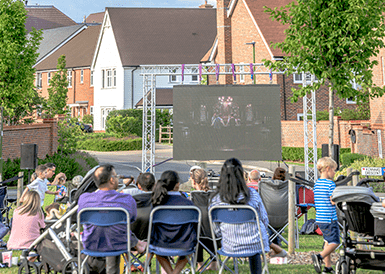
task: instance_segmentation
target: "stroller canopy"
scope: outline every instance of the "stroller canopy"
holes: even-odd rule
[[[370,211],[374,218],[381,219],[385,219],[385,208],[383,207],[381,202],[376,202],[372,204]]]
[[[376,196],[371,188],[364,187],[350,186],[338,186],[340,187],[336,187],[334,191],[332,196],[332,200],[336,203],[345,202],[360,202],[365,203],[370,205],[374,203],[379,201],[379,198]]]

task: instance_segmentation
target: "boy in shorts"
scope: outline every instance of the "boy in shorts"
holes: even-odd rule
[[[331,265],[331,261],[330,254],[337,248],[340,243],[339,234],[340,234],[335,204],[331,199],[332,194],[336,186],[333,180],[337,166],[336,162],[332,159],[328,157],[322,157],[317,163],[317,168],[320,173],[320,179],[317,180],[314,189],[314,196],[316,212],[316,222],[323,234],[324,240],[324,244],[323,251],[318,254],[311,255],[314,267],[317,273],[335,273]],[[321,270],[322,262],[324,262],[325,266],[323,271]]]

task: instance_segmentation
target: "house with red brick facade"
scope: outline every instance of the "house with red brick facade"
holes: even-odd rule
[[[264,13],[264,6],[271,7],[280,7],[289,4],[293,0],[217,0],[217,38],[210,50],[201,61],[205,62],[223,64],[228,63],[240,64],[244,63],[246,67],[251,63],[262,63],[263,59],[279,61],[283,59],[283,54],[280,49],[272,47],[272,43],[283,42],[285,37],[284,31],[286,27],[275,21],[272,21],[268,13]],[[303,115],[302,100],[292,104],[290,99],[292,94],[291,88],[295,87],[302,83],[302,78],[301,74],[288,75],[280,75],[274,74],[272,78],[272,83],[281,85],[281,120],[300,120]],[[324,86],[316,94],[317,110],[326,110],[328,107],[328,89]],[[348,108],[355,108],[355,101],[336,98],[334,103],[336,107],[343,109]],[[253,81],[249,75],[238,75],[236,80],[237,84],[253,84]],[[256,75],[256,84],[267,84],[271,83],[269,75]],[[231,75],[219,76],[219,84],[233,84],[233,79]],[[209,80],[209,84],[217,82],[213,77]],[[253,50],[255,50],[255,56],[253,60]]]
[[[82,117],[86,114],[92,114],[94,102],[93,74],[90,68],[100,30],[100,25],[94,26],[83,25],[83,27],[70,38],[64,41],[50,51],[35,65],[36,73],[36,88],[41,92],[42,96],[47,97],[48,95],[49,82],[56,70],[57,62],[58,58],[62,55],[66,55],[66,60],[67,78],[69,83],[68,88],[68,98],[67,105],[72,117]],[[48,45],[42,43],[40,50]]]

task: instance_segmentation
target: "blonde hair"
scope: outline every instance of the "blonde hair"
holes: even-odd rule
[[[191,178],[194,182],[200,186],[203,191],[207,191],[210,189],[209,186],[207,175],[206,171],[202,169],[194,169],[191,174]]]
[[[19,212],[20,215],[27,214],[29,215],[27,216],[34,216],[40,213],[40,217],[44,217],[43,213],[41,209],[41,200],[38,192],[34,191],[28,191],[25,195],[23,202],[23,204],[17,208]]]
[[[324,157],[320,159],[319,159],[317,163],[317,168],[320,173],[321,173],[328,167],[333,168],[331,169],[335,169],[337,168],[337,164],[332,158],[328,157]]]

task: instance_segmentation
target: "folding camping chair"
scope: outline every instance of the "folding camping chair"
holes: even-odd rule
[[[253,207],[246,205],[221,205],[212,207],[209,211],[209,216],[211,228],[212,238],[215,238],[214,225],[216,223],[240,224],[249,223],[257,223],[258,231],[261,231],[260,225],[259,216],[257,212]],[[237,258],[251,257],[257,254],[248,254],[228,253],[217,247],[216,241],[214,241],[215,252],[218,259],[218,264],[221,265],[220,268],[219,274],[221,274],[223,270],[228,259],[232,257]],[[262,273],[269,273],[267,261],[264,250],[264,245],[262,237],[260,237],[260,242],[262,251],[262,255],[264,264],[263,268]],[[221,264],[220,262],[218,254],[227,257]],[[242,235],[232,235],[234,236],[238,236],[241,241]],[[234,270],[238,273],[237,269]]]
[[[146,261],[144,270],[144,274],[148,272],[149,265],[151,258],[150,254],[153,254],[165,257],[183,256],[187,256],[191,269],[191,273],[195,273],[196,258],[200,232],[201,222],[201,212],[199,208],[195,206],[158,206],[153,209],[150,215],[150,220],[148,234],[148,241],[146,252]],[[154,245],[151,240],[154,229],[157,225],[165,225],[179,226],[186,224],[196,224],[197,238],[196,244],[188,249],[169,248],[167,247]],[[188,255],[194,255],[192,260]]]
[[[208,216],[208,208],[210,204],[210,197],[214,191],[207,191],[209,192],[201,191],[191,191],[190,194],[191,199],[195,206],[196,206],[201,210],[202,216],[201,229],[201,233],[199,239],[199,243],[203,248],[209,254],[209,258],[204,261],[202,267],[198,269],[199,274],[200,273],[204,272],[209,265],[216,259],[215,253],[207,247],[207,243],[214,242],[211,234],[209,217]],[[217,238],[216,241],[221,240]]]
[[[87,224],[102,227],[108,227],[122,224],[127,226],[127,249],[112,251],[105,252],[101,252],[97,250],[93,250],[85,249],[81,250],[81,241],[79,238],[78,245],[78,270],[80,274],[84,273],[83,272],[84,266],[89,256],[99,257],[118,256],[122,254],[127,253],[128,254],[127,258],[123,256],[126,263],[126,274],[131,273],[130,242],[130,219],[128,211],[122,208],[112,207],[95,207],[91,208],[83,208],[78,214],[77,220],[78,226],[78,231],[81,231],[81,225]],[[82,253],[86,255],[86,256],[82,263],[80,254]]]
[[[288,242],[282,235],[285,229],[288,225],[288,181],[274,180],[269,179],[267,180],[261,180],[259,183],[259,193],[260,195],[268,215],[269,221],[269,228],[272,233],[270,236],[270,241],[274,241],[275,239],[279,239],[288,245]],[[299,248],[299,238],[297,216],[296,219],[296,225],[297,227],[295,236],[296,238],[296,248]]]

